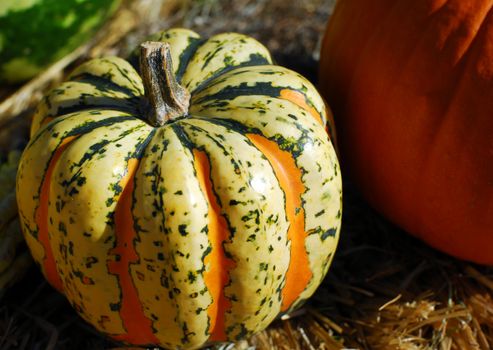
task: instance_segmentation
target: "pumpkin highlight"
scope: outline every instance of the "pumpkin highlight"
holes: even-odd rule
[[[64,294],[82,317],[103,333],[129,344],[191,349],[215,342],[239,340],[263,329],[279,315],[293,310],[311,296],[327,272],[337,244],[341,220],[341,178],[336,154],[325,129],[327,110],[316,90],[305,78],[287,69],[273,65],[268,50],[252,38],[234,33],[219,34],[206,41],[190,30],[173,29],[154,35],[151,42],[144,43],[132,62],[140,62],[140,75],[130,63],[117,57],[101,58],[84,63],[70,75],[68,81],[51,91],[39,106],[32,125],[31,139],[22,157],[17,180],[18,203],[24,235],[33,255],[49,282]]]

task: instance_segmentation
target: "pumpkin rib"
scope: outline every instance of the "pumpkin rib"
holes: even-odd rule
[[[210,253],[204,258],[204,265],[210,264],[210,269],[204,273],[204,280],[207,287],[212,296],[212,303],[207,310],[209,317],[209,322],[210,341],[224,341],[228,339],[225,332],[225,314],[231,307],[231,301],[227,299],[224,293],[224,288],[230,281],[228,274],[228,270],[234,266],[234,262],[226,256],[223,244],[230,236],[228,224],[221,213],[221,209],[216,196],[213,192],[213,186],[210,171],[210,162],[208,157],[205,152],[194,149],[194,165],[201,188],[207,200],[209,208],[208,213],[208,231],[212,249]]]
[[[156,133],[156,129],[152,129],[148,136],[144,141],[137,144],[134,154],[130,155],[128,159],[125,174],[119,181],[119,185],[122,189],[116,205],[114,216],[114,224],[115,228],[120,234],[115,236],[115,247],[107,253],[111,255],[119,256],[119,259],[107,263],[109,273],[117,276],[121,295],[120,299],[119,312],[125,329],[127,334],[115,335],[115,339],[126,342],[132,341],[140,345],[156,344],[158,340],[154,334],[152,321],[144,315],[138,293],[132,280],[132,276],[129,273],[130,269],[130,265],[138,263],[141,259],[137,254],[135,250],[136,231],[133,210],[135,202],[135,197],[134,193],[135,187],[135,175],[140,164],[140,161],[147,147]]]
[[[87,132],[112,125],[135,119],[127,115],[113,115],[112,111],[106,112],[98,112],[98,116],[92,114],[81,116],[78,112],[58,118],[38,131],[36,135],[32,137],[24,151],[23,161],[20,163],[17,181],[18,186],[34,186],[34,192],[26,195],[18,196],[20,214],[24,216],[27,221],[33,224],[32,220],[28,219],[31,215],[23,215],[23,208],[31,206],[34,213],[39,204],[39,195],[46,172],[53,155],[50,151],[56,150],[65,138],[81,135]],[[33,166],[42,167],[41,171],[34,174],[27,171]],[[30,228],[24,232],[34,238],[36,229]],[[49,151],[40,155],[35,153],[38,148]],[[81,119],[75,126],[71,125],[76,119]],[[94,118],[99,118],[104,115],[103,120],[94,120]],[[32,203],[28,205],[26,201]]]
[[[183,146],[189,150],[193,157],[193,165],[197,181],[208,206],[207,221],[207,228],[209,243],[208,250],[203,258],[204,268],[204,282],[206,287],[212,298],[211,304],[207,307],[208,321],[207,331],[209,336],[209,341],[224,341],[228,339],[226,334],[225,319],[225,313],[231,309],[231,301],[226,297],[224,289],[231,281],[229,274],[229,270],[235,266],[233,258],[226,252],[224,244],[226,241],[231,239],[232,232],[229,221],[222,213],[222,207],[220,198],[214,189],[214,185],[211,172],[211,167],[210,156],[206,153],[205,149],[192,140],[189,134],[178,124],[174,124],[172,127],[178,138],[182,142]]]
[[[192,154],[196,180],[206,201],[208,209],[206,230],[208,234],[209,246],[203,257],[204,270],[203,275],[205,287],[212,299],[207,308],[208,322],[207,328],[208,342],[225,341],[229,338],[226,327],[226,313],[231,312],[232,300],[225,293],[225,288],[232,282],[229,273],[235,266],[234,256],[226,249],[225,244],[233,239],[234,232],[227,217],[223,212],[223,206],[219,195],[214,188],[215,184],[212,177],[210,156],[205,147],[200,145],[185,129],[183,124],[190,123],[183,121],[172,125],[172,128],[185,148]],[[196,131],[201,128],[190,124]]]
[[[68,78],[68,81],[75,81],[77,77],[86,74],[106,80],[113,84],[129,90],[135,96],[141,96],[144,92],[141,78],[134,67],[127,61],[121,58],[114,56],[110,56],[97,59],[93,59],[83,63],[71,72]]]
[[[281,187],[285,195],[285,201],[286,211],[289,223],[289,228],[287,234],[289,240],[291,244],[290,251],[290,261],[287,273],[285,278],[286,282],[282,290],[282,301],[281,311],[287,311],[299,297],[300,293],[304,291],[309,282],[313,276],[308,263],[308,256],[304,242],[306,238],[304,211],[301,196],[305,191],[305,187],[302,180],[302,172],[297,166],[294,159],[291,154],[280,149],[277,143],[269,140],[256,134],[247,134],[248,139],[266,156],[274,171]]]
[[[210,301],[203,282],[204,256],[209,249],[205,218],[207,212],[202,195],[194,174],[192,154],[187,143],[182,142],[173,129],[177,123],[172,123],[162,128],[158,128],[155,136],[149,145],[136,175],[135,204],[134,214],[136,218],[137,235],[136,252],[146,256],[145,264],[133,265],[131,272],[142,300],[146,316],[152,320],[161,344],[173,349],[179,344],[195,347],[205,342],[209,336],[206,332],[208,320],[206,311]],[[192,238],[194,245],[188,244]],[[189,315],[195,315],[192,320]]]
[[[231,284],[225,286],[226,297],[231,300],[231,313],[226,313],[228,339],[240,339],[263,328],[277,316],[280,310],[280,291],[288,265],[289,255],[286,234],[288,223],[284,216],[284,197],[271,166],[261,152],[255,148],[245,135],[245,128],[236,128],[214,123],[207,119],[191,118],[181,122],[187,126],[187,132],[200,149],[205,149],[211,160],[211,169],[216,170],[210,175],[214,181],[214,191],[221,203],[231,235],[230,239],[224,244],[224,249],[237,265],[230,272]],[[227,180],[230,172],[235,174],[234,179]],[[268,203],[267,199],[274,200],[276,204]],[[259,183],[265,183],[264,188],[259,188]],[[269,224],[258,227],[264,221]],[[254,312],[256,317],[247,317]],[[258,200],[252,201],[252,197]]]
[[[86,111],[89,113],[93,110],[112,110],[129,114],[135,116],[138,111],[140,97],[128,97],[118,92],[111,93],[108,91],[100,91],[96,89],[91,85],[73,81],[69,81],[60,85],[60,87],[51,91],[41,102],[33,118],[31,129],[31,136],[44,124],[44,120],[48,118],[57,118],[69,114]],[[91,94],[82,98],[77,94],[82,94],[89,88],[91,89],[86,92]]]
[[[55,169],[55,185],[52,190],[52,198],[57,198],[50,207],[52,242],[53,247],[57,247],[55,258],[59,264],[64,280],[64,293],[69,296],[74,306],[88,322],[97,324],[102,332],[115,336],[125,333],[124,322],[120,314],[122,303],[122,296],[117,275],[111,274],[109,270],[112,261],[126,258],[111,253],[118,243],[115,224],[115,211],[124,190],[122,186],[123,179],[129,174],[126,168],[129,159],[135,158],[136,153],[143,150],[142,145],[148,141],[154,129],[134,118],[131,122],[117,124],[110,128],[95,128],[91,131],[82,135],[63,153],[60,164],[70,164],[70,167],[61,165]],[[79,211],[85,213],[84,217],[74,220]],[[97,287],[102,282],[109,287],[101,290]],[[95,185],[97,189],[97,194],[92,190]]]
[[[131,65],[126,61],[117,57],[107,57],[100,59],[94,59],[85,63],[78,67],[69,75],[69,79],[52,90],[43,98],[36,111],[31,127],[31,135],[42,125],[47,118],[53,118],[74,112],[93,109],[113,109],[135,115],[139,110],[140,102],[143,91],[142,81]],[[77,80],[81,77],[85,77],[87,79]]]
[[[469,11],[469,17],[462,20],[460,27],[452,31],[452,35],[447,36],[447,40],[451,37],[454,38],[457,36],[465,36],[468,40],[461,40],[460,47],[455,48],[454,57],[452,64],[454,66],[458,65],[465,59],[466,59],[470,50],[478,40],[479,34],[484,31],[484,28],[488,23],[487,19],[493,14],[493,2],[489,1],[489,3],[482,1],[477,2],[484,6],[483,10],[476,7],[472,10]],[[462,31],[467,31],[466,35],[461,34]],[[448,5],[454,2],[450,0]],[[435,15],[440,16],[440,12]],[[445,7],[440,10],[445,10]],[[476,16],[480,17],[479,20]],[[444,42],[443,46],[446,46]],[[455,0],[460,3],[460,1]]]
[[[211,77],[223,75],[227,70],[245,65],[250,66],[260,64],[258,63],[269,64],[273,62],[268,51],[263,45],[253,38],[245,35],[234,33],[221,33],[213,36],[208,39],[197,49],[189,62],[185,73],[182,80],[183,86],[189,90],[192,94],[197,92],[197,88],[209,81]]]
[[[194,115],[201,114],[204,121],[225,126],[228,130],[237,131],[241,134],[257,133],[277,143],[279,147],[293,153],[297,158],[296,162],[298,167],[308,166],[307,159],[303,160],[303,150],[308,143],[312,148],[322,140],[306,137],[313,132],[309,126],[316,127],[317,122],[308,115],[304,115],[300,106],[300,111],[291,115],[286,107],[290,102],[280,99],[268,99],[256,108],[247,107],[252,105],[251,97],[240,97],[230,101],[228,105],[219,100],[217,106],[193,111]],[[323,188],[321,192],[313,193],[308,190],[303,196],[303,201],[310,206],[310,210],[318,214],[311,219],[307,218],[307,229],[310,234],[320,236],[322,243],[329,244],[328,237],[336,238],[340,227],[337,225],[329,229],[323,228],[320,224],[320,220],[330,220],[334,217],[341,218],[341,210],[336,210],[319,208],[315,210],[312,203],[318,198],[324,202],[335,196],[341,196],[340,191],[331,191],[330,186],[334,183],[334,179],[328,179],[324,181],[319,181],[316,175],[310,176],[308,172],[320,173],[326,167],[334,167],[334,174],[340,174],[336,160],[335,150],[331,155],[327,154],[329,165],[319,159],[315,168],[308,171],[313,165],[304,169],[303,181],[307,182],[307,176],[311,177],[310,184],[314,179],[317,183],[316,188]],[[316,135],[322,139],[327,139],[327,134],[323,132]],[[276,132],[282,129],[284,138]],[[336,187],[341,188],[340,182]]]
[[[64,151],[78,136],[69,136],[62,139],[49,162],[41,185],[39,197],[39,204],[35,214],[35,220],[38,227],[38,240],[44,248],[43,269],[47,279],[52,286],[59,291],[63,293],[63,283],[59,273],[56,268],[56,264],[49,238],[49,229],[48,225],[49,215],[48,213],[50,188],[53,175],[53,171],[60,157]]]
[[[223,100],[225,101],[234,99],[235,97],[249,95],[267,96],[273,98],[283,98],[310,112],[315,118],[325,124],[327,117],[323,110],[319,110],[315,104],[308,95],[307,91],[315,92],[315,88],[307,81],[291,71],[287,69],[276,66],[268,65],[262,66],[255,66],[248,69],[240,68],[231,70],[225,73],[221,79],[217,78],[211,81],[205,90],[199,92],[195,92],[192,96],[192,104],[200,104],[204,105],[208,102]],[[298,86],[294,87],[294,83],[290,86],[280,80],[280,76],[289,76],[290,78],[297,79]],[[236,79],[240,79],[240,83],[235,85]],[[321,106],[323,106],[323,101],[319,101]],[[271,77],[271,79],[265,79],[264,77]],[[263,76],[262,80],[258,78]],[[304,101],[300,98],[303,96]]]
[[[179,65],[177,70],[175,74],[175,77],[178,83],[181,84],[183,76],[189,64],[196,52],[207,40],[199,39],[192,41],[186,49],[182,51],[179,57]]]
[[[134,119],[134,117],[130,115],[121,115],[122,111],[115,111],[115,113],[120,113],[120,115],[114,116],[104,116],[104,119],[99,120],[95,120],[89,123],[73,128],[63,136],[65,137],[78,135],[93,131],[98,128],[114,126],[114,124],[126,122]],[[43,137],[45,133],[49,133],[59,124],[63,124],[69,119],[75,118],[80,115],[80,112],[75,112],[55,118],[48,123],[41,126],[36,135],[32,137],[26,148],[27,149],[34,147],[37,147],[37,141]],[[101,115],[101,112],[96,109],[91,111],[84,111],[95,117]]]
[[[201,115],[201,120],[224,126],[229,130],[238,132],[243,135],[253,133],[266,137],[271,141],[275,141],[281,149],[291,152],[296,158],[297,167],[303,168],[302,181],[322,190],[314,193],[309,187],[303,197],[304,204],[309,206],[311,215],[306,218],[306,229],[309,237],[306,247],[310,246],[310,251],[314,251],[316,247],[321,245],[336,246],[340,224],[328,228],[322,223],[341,218],[341,212],[337,207],[316,205],[317,201],[328,204],[331,198],[341,197],[342,185],[338,176],[340,173],[335,152],[325,132],[316,133],[317,137],[309,136],[313,134],[312,128],[316,128],[319,123],[301,108],[297,107],[298,111],[289,108],[290,102],[283,99],[257,99],[251,96],[244,96],[228,101],[219,100],[213,103],[208,107],[196,106],[198,109],[191,110],[193,115]],[[325,142],[329,143],[333,153],[326,154],[327,159],[310,160],[305,157],[303,150],[310,148]],[[322,257],[316,256],[310,257],[310,267],[316,269],[316,276],[323,276],[327,270],[331,260],[323,260],[323,269],[317,267],[322,261]],[[330,179],[322,180],[315,174],[319,174],[327,167],[333,168],[336,176]],[[315,287],[322,277],[318,279],[312,279],[303,294],[304,299],[308,298],[313,292]],[[283,137],[278,134],[278,130],[283,130]],[[331,189],[336,184],[337,191]],[[300,298],[296,304],[302,302]],[[340,199],[338,206],[342,205]],[[193,120],[200,118],[195,116]]]
[[[254,56],[248,61],[243,62],[240,64],[233,66],[228,66],[217,72],[213,74],[208,78],[200,83],[197,87],[190,91],[193,94],[198,94],[203,90],[209,87],[209,83],[217,79],[226,74],[239,68],[251,67],[255,66],[253,67],[268,66],[272,64],[266,60],[262,57]]]
[[[40,242],[45,250],[44,266],[44,270],[50,283],[59,291],[63,290],[62,282],[59,275],[54,266],[55,262],[51,246],[49,243],[48,228],[46,223],[48,222],[48,208],[49,204],[48,197],[52,179],[53,171],[56,166],[59,159],[65,149],[83,133],[111,125],[129,120],[129,117],[112,117],[104,120],[92,123],[89,126],[85,125],[81,127],[75,128],[64,134],[53,152],[51,157],[46,166],[43,177],[38,190],[39,195],[38,204],[35,213],[36,221],[39,232],[36,239]],[[57,124],[67,119],[76,117],[73,115],[69,115],[62,118],[56,119],[53,124],[46,128],[38,134],[36,138],[32,139],[26,148],[26,150],[36,146],[36,141],[46,134],[50,133]]]
[[[125,329],[127,333],[115,336],[116,339],[126,342],[133,342],[140,345],[154,344],[158,343],[158,339],[154,336],[152,321],[144,315],[137,291],[132,281],[132,277],[129,273],[131,264],[138,263],[142,258],[136,254],[134,243],[136,239],[135,224],[132,211],[134,203],[133,193],[134,191],[134,179],[136,171],[139,165],[139,158],[129,158],[127,165],[127,173],[120,181],[120,185],[123,189],[122,193],[119,197],[114,216],[115,224],[115,230],[119,230],[119,234],[116,238],[115,247],[108,254],[121,257],[119,259],[108,263],[108,272],[117,276],[121,295],[121,303],[119,306],[119,312]]]
[[[296,105],[303,108],[308,112],[314,116],[317,121],[321,122],[322,120],[321,113],[315,109],[310,101],[306,99],[306,95],[300,90],[289,87],[278,86],[274,86],[268,82],[263,83],[258,83],[252,86],[248,86],[245,84],[241,86],[233,87],[229,86],[214,94],[206,95],[203,97],[194,101],[194,103],[201,104],[211,101],[218,100],[230,100],[240,96],[251,95],[264,96],[274,98],[281,98],[291,102]],[[304,101],[300,99],[303,97]]]
[[[96,89],[103,91],[110,91],[119,92],[125,94],[130,98],[138,97],[133,90],[127,87],[120,85],[116,83],[111,80],[104,77],[98,76],[88,72],[83,72],[76,75],[71,76],[70,81],[82,83],[87,84],[92,86]]]

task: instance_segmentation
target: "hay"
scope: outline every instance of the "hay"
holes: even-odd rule
[[[456,260],[431,249],[382,218],[368,206],[351,183],[344,184],[344,213],[341,241],[329,274],[312,299],[299,311],[274,323],[265,331],[241,343],[223,345],[222,349],[322,349],[331,350],[347,348],[364,349],[489,349],[493,343],[493,269]],[[147,34],[156,30],[178,25],[190,27],[205,35],[234,30],[247,33],[266,43],[279,63],[299,71],[316,81],[316,62],[321,35],[334,1],[328,0],[287,1],[283,0],[238,0],[234,2],[223,0],[169,0],[162,3],[157,0],[135,0],[117,14],[115,21],[89,45],[83,47],[42,75],[19,89],[1,89],[0,116],[0,150],[22,148],[26,141],[30,113],[45,89],[59,81],[72,66],[84,59],[104,54],[125,54]],[[102,337],[76,315],[66,300],[47,285],[37,269],[33,267],[25,277],[2,298],[0,306],[0,349],[121,349],[121,345]]]

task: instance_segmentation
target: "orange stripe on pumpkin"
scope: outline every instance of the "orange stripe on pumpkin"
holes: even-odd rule
[[[114,217],[115,223],[116,247],[109,252],[110,255],[119,256],[115,261],[108,262],[108,271],[118,277],[122,295],[120,309],[120,315],[127,333],[114,337],[118,340],[140,345],[155,344],[159,343],[152,329],[152,321],[145,316],[138,294],[130,273],[130,265],[139,261],[139,257],[135,251],[134,242],[136,235],[132,211],[132,197],[134,186],[134,177],[139,164],[139,159],[132,158],[128,160],[127,169],[127,173],[122,178],[118,184],[124,189],[118,201]]]
[[[51,117],[46,117],[41,121],[40,126],[41,127],[47,124],[53,120],[55,118]]]
[[[39,201],[39,206],[36,211],[35,216],[35,220],[38,227],[38,239],[44,249],[45,255],[43,261],[43,268],[45,276],[49,283],[61,293],[63,290],[63,284],[59,274],[56,268],[56,263],[54,258],[49,236],[49,220],[48,213],[50,196],[50,190],[53,171],[60,157],[70,142],[74,140],[77,136],[71,136],[62,140],[50,161],[42,183]]]
[[[204,262],[208,269],[204,274],[204,281],[212,297],[212,302],[207,311],[210,322],[209,329],[211,341],[225,341],[227,338],[225,331],[225,314],[227,310],[231,308],[231,302],[225,297],[224,288],[229,279],[228,271],[235,266],[234,262],[226,257],[223,247],[223,242],[229,237],[229,230],[225,218],[220,214],[221,209],[213,192],[210,176],[210,165],[209,160],[204,152],[197,150],[193,150],[195,168],[201,189],[205,196],[208,203],[208,237],[213,250],[205,257]]]
[[[286,204],[285,208],[289,224],[289,228],[287,234],[291,244],[290,257],[290,261],[286,276],[286,282],[282,292],[282,300],[281,311],[285,311],[297,300],[299,296],[304,290],[312,277],[312,272],[310,268],[308,256],[305,246],[305,239],[306,239],[304,210],[302,206],[301,196],[305,191],[305,187],[302,180],[302,174],[301,169],[297,167],[294,159],[290,153],[280,149],[277,143],[257,134],[248,134],[247,136],[250,140],[267,158],[273,168],[275,174],[285,195],[285,200]]]
[[[311,114],[319,123],[323,125],[322,117],[318,111],[313,107],[309,105],[306,100],[305,95],[298,91],[294,90],[286,89],[282,89],[280,92],[280,97],[283,99],[289,100],[298,106],[302,108]]]

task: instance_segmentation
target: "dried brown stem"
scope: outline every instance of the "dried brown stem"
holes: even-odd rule
[[[160,42],[143,42],[140,48],[140,65],[141,73],[144,85],[147,107],[147,121],[154,126],[161,126],[168,121],[181,116],[185,115],[188,111],[190,96],[189,92],[179,84],[174,76],[169,44]]]

